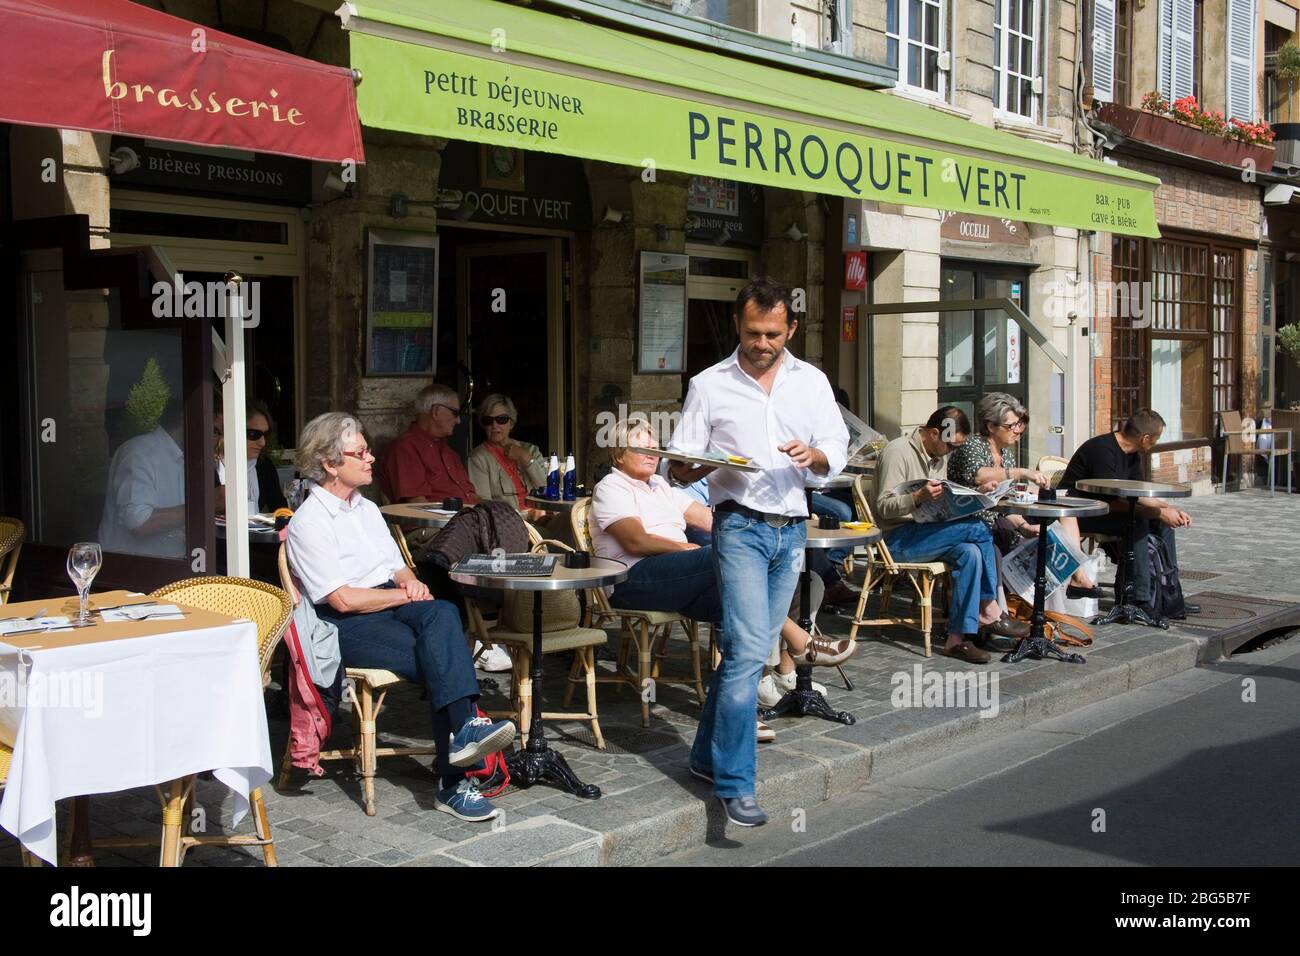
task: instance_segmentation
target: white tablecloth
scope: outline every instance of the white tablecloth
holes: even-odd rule
[[[248,811],[248,794],[271,779],[272,763],[257,650],[257,630],[252,622],[234,622],[229,625],[61,648],[20,650],[0,642],[0,739],[15,750],[0,809],[0,825],[39,857],[53,864],[56,856],[55,801],[77,795],[102,794],[164,782],[207,770],[236,794],[236,823]]]

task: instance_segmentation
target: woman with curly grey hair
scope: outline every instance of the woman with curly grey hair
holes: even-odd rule
[[[1015,449],[1029,422],[1029,412],[1017,398],[1007,393],[993,392],[982,397],[977,408],[977,434],[969,436],[966,442],[949,456],[947,475],[950,481],[973,488],[988,488],[1004,480],[1027,480],[1046,488],[1048,478],[1037,470],[1017,466]],[[987,509],[977,514],[988,526],[999,551],[1005,555],[1015,548],[1021,538],[1037,537],[1039,526],[1018,515],[1003,515]],[[1077,548],[1080,544],[1077,518],[1062,518],[1058,522],[1061,531]],[[1079,595],[1079,589],[1093,591],[1095,584],[1080,568],[1071,578],[1072,594]]]
[[[344,665],[387,670],[424,686],[429,696],[440,783],[435,808],[467,821],[491,820],[498,813],[465,776],[464,770],[510,743],[516,733],[513,723],[476,717],[479,688],[457,609],[448,601],[436,600],[405,562],[377,506],[359,491],[373,481],[373,457],[358,419],[344,412],[327,412],[305,425],[297,445],[297,469],[308,481],[307,496],[287,526],[286,555],[303,595],[315,605],[318,615],[337,624]]]

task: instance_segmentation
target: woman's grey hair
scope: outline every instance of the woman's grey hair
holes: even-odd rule
[[[422,389],[415,399],[414,408],[416,414],[428,413],[434,405],[445,404],[454,399],[458,399],[458,395],[455,390],[447,386],[435,383]]]
[[[500,404],[505,410],[505,414],[509,415],[512,422],[517,423],[518,419],[517,407],[507,395],[500,393],[492,393],[485,397],[478,405],[478,413],[480,417],[491,414],[493,409]]]
[[[634,444],[633,439],[639,435],[649,436],[652,441],[656,440],[655,433],[648,419],[642,417],[635,413],[632,417],[619,420],[613,429],[612,442],[609,451],[611,463],[615,466],[620,466],[627,454],[629,444]]]
[[[1009,410],[1020,420],[1028,424],[1029,418],[1028,410],[1015,396],[1001,392],[988,393],[980,400],[977,411],[981,436],[990,436],[993,427],[1003,423],[1003,419]]]
[[[328,412],[311,419],[303,429],[298,439],[295,458],[295,467],[300,475],[318,483],[324,483],[329,477],[323,465],[339,466],[343,462],[345,446],[352,436],[362,431],[361,424],[355,416],[345,412]]]

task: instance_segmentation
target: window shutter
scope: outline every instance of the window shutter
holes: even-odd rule
[[[1094,12],[1092,46],[1093,56],[1093,73],[1092,80],[1095,98],[1099,101],[1111,102],[1114,98],[1115,8],[1115,0],[1094,0]]]
[[[1174,0],[1159,0],[1158,19],[1158,56],[1157,89],[1167,100],[1172,100],[1172,52],[1173,40]]]
[[[1254,78],[1255,74],[1255,27],[1256,13],[1254,0],[1228,0],[1227,29],[1227,114],[1247,122],[1254,122],[1255,114]]]
[[[1194,0],[1174,0],[1173,6],[1171,76],[1170,100],[1178,99],[1192,94],[1194,86],[1195,6]]]

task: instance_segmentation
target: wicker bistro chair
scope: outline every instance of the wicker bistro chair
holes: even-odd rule
[[[14,576],[25,536],[25,527],[21,521],[13,517],[0,516],[0,605],[8,603]]]
[[[541,720],[573,720],[589,722],[597,749],[604,750],[606,746],[599,723],[596,690],[598,676],[594,651],[608,642],[608,634],[598,627],[584,626],[580,623],[577,627],[542,632],[542,654],[546,655],[573,651],[574,658],[568,674],[562,706],[569,709],[577,684],[585,685],[588,709],[584,712],[541,712]],[[507,630],[504,607],[499,621],[491,633],[494,639],[508,650],[512,657],[511,711],[483,711],[494,717],[510,717],[519,727],[521,747],[527,745],[532,714],[533,689],[531,676],[533,644],[533,632]],[[534,553],[546,553],[550,547],[565,552],[574,550],[563,542],[553,539],[544,539],[532,525],[525,522]],[[472,630],[481,635],[487,633],[480,609],[472,600],[466,599]],[[526,595],[531,599],[531,592],[511,592]]]
[[[850,631],[850,639],[855,640],[859,627],[901,625],[919,630],[923,636],[925,657],[931,657],[931,633],[935,622],[934,607],[935,583],[947,582],[950,569],[942,562],[896,562],[883,539],[867,546],[867,567],[859,601]],[[914,589],[917,613],[910,616],[893,615],[889,612],[894,583],[901,578],[906,579]],[[865,487],[869,476],[858,475],[853,482],[853,496],[858,519],[875,524]],[[873,618],[864,617],[871,589],[878,584],[881,588],[879,615]],[[941,611],[939,621],[946,620],[946,615]]]
[[[650,694],[644,692],[655,683],[674,684],[693,687],[700,705],[706,701],[701,669],[701,648],[697,623],[679,613],[618,608],[613,607],[603,589],[592,589],[588,606],[589,623],[599,626],[599,622],[615,619],[619,620],[623,639],[619,652],[615,676],[601,676],[596,679],[630,684],[641,697],[642,726],[649,727]],[[674,625],[681,625],[689,641],[692,669],[692,677],[660,677],[662,665],[667,658],[667,643]],[[574,538],[581,550],[594,555],[594,547],[590,527],[592,499],[588,497],[577,500],[570,514]],[[637,670],[633,672],[628,664],[628,637],[635,644],[638,656]],[[661,641],[659,653],[655,653],[655,641]]]
[[[4,790],[8,775],[13,751],[4,744],[0,744],[0,793]],[[42,865],[40,859],[29,852],[20,842],[19,846],[22,865],[26,867],[34,867]]]
[[[345,677],[353,682],[352,698],[354,725],[354,744],[352,748],[321,751],[320,760],[353,760],[362,781],[365,813],[375,817],[377,809],[374,793],[374,782],[378,757],[401,756],[426,756],[435,754],[435,748],[418,746],[378,747],[377,719],[389,689],[405,680],[388,669],[345,667]],[[278,554],[278,566],[281,583],[295,605],[302,598],[287,564],[286,547],[282,542]],[[287,741],[276,789],[287,788],[292,769],[290,742]]]
[[[1049,479],[1051,488],[1057,488],[1069,463],[1068,459],[1058,456],[1041,456],[1037,463],[1036,470],[1046,475]]]
[[[264,685],[268,682],[270,664],[292,614],[292,602],[288,594],[274,586],[250,579],[208,576],[186,579],[163,586],[149,594],[152,599],[164,599],[214,612],[253,620],[257,627],[259,639],[259,665]],[[199,845],[237,846],[261,846],[266,866],[276,866],[276,857],[271,829],[260,787],[250,794],[250,807],[255,829],[255,835],[196,836],[185,832],[193,799],[195,776],[172,782],[169,796],[165,800],[159,787],[159,797],[163,805],[163,827],[161,837],[161,861],[173,859],[178,866],[188,850]],[[97,846],[113,846],[118,841],[102,839],[94,841]]]

